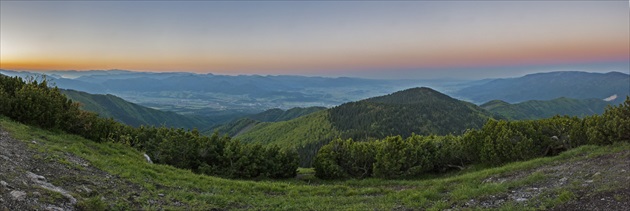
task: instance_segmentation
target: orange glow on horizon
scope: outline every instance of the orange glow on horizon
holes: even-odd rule
[[[583,1],[575,2],[553,1],[436,1],[370,2],[352,1],[292,2],[278,1],[232,2],[215,1],[151,2],[101,1],[96,2],[52,1],[2,1],[0,9],[0,68],[12,70],[90,70],[121,69],[138,71],[215,73],[224,74],[310,74],[317,75],[370,74],[401,77],[416,72],[428,75],[430,71],[451,68],[460,70],[511,67],[518,69],[540,66],[581,66],[587,68],[594,63],[613,63],[626,69],[624,62],[630,60],[630,18],[626,3],[618,1]],[[386,72],[398,70],[397,75]]]
[[[585,42],[577,40],[567,40],[561,43],[521,43],[517,45],[501,46],[466,46],[446,47],[429,53],[411,50],[404,50],[392,52],[366,53],[357,53],[346,56],[340,54],[320,55],[313,55],[297,54],[290,58],[280,56],[266,55],[254,57],[250,55],[244,55],[240,57],[198,56],[196,58],[179,56],[145,57],[132,58],[123,56],[98,58],[65,56],[60,58],[39,58],[35,56],[27,59],[23,58],[0,59],[0,69],[21,70],[84,70],[107,69],[122,69],[142,71],[175,71],[233,73],[257,73],[257,71],[270,71],[276,74],[314,71],[321,72],[345,70],[375,69],[380,68],[386,69],[405,68],[453,68],[503,66],[536,65],[617,61],[625,61],[630,60],[630,40],[609,40]]]

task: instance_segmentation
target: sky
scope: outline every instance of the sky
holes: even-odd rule
[[[506,77],[528,73],[571,70],[597,72],[620,71],[630,73],[630,3],[626,1],[187,1],[4,1],[0,2],[0,69],[19,70],[95,70],[118,69],[141,71],[178,71],[235,75],[240,74],[277,74],[332,76],[349,76],[369,78],[471,78]]]

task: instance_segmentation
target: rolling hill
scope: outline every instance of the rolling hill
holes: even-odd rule
[[[630,75],[618,72],[600,73],[594,73],[569,71],[567,72],[556,72],[529,74],[518,78],[496,79],[483,84],[466,87],[458,91],[454,95],[462,99],[466,99],[479,104],[493,100],[501,100],[510,103],[517,103],[529,100],[550,100],[562,97],[578,99],[604,99],[615,95],[619,97],[611,101],[617,105],[625,100],[625,96],[630,95]]]
[[[245,142],[252,142],[297,147],[303,160],[302,165],[309,166],[312,158],[320,147],[335,138],[351,138],[358,140],[365,141],[382,138],[391,135],[409,136],[413,133],[423,135],[436,134],[440,135],[451,134],[460,134],[467,129],[479,128],[490,118],[497,118],[497,116],[473,104],[452,98],[429,88],[414,88],[387,95],[344,104],[330,109],[324,110],[291,120],[272,123],[259,123],[244,133],[235,137]]]
[[[512,104],[499,100],[494,100],[480,105],[480,107],[498,115],[505,117],[511,120],[526,120],[548,118],[557,115],[565,115],[583,117],[603,113],[607,105],[612,103],[599,99],[572,99],[564,97],[546,101],[540,100],[532,100],[514,104]]]
[[[212,128],[211,128],[203,133],[209,135],[215,131],[217,131],[221,134],[225,134],[231,136],[235,136],[243,133],[248,131],[258,124],[266,122],[275,122],[286,121],[326,109],[325,107],[310,107],[304,108],[296,107],[285,111],[277,108],[268,110],[260,113],[248,115],[246,116]]]
[[[189,129],[196,128],[203,129],[216,123],[209,120],[198,117],[181,115],[174,112],[162,111],[135,104],[113,95],[92,94],[73,90],[61,90],[68,98],[81,104],[81,108],[85,110],[94,112],[104,117],[110,117],[122,123],[137,127],[141,125],[163,126]]]
[[[480,108],[473,104],[455,99],[429,88],[422,88],[409,89],[384,96],[371,98],[356,102],[347,103],[329,110],[332,125],[351,138],[357,139],[363,137],[382,137],[393,135],[409,136],[413,133],[420,134],[459,134],[468,129],[481,127],[488,118],[493,118],[492,114]]]
[[[309,114],[315,112],[327,109],[324,107],[309,107],[305,108],[297,107],[286,110],[278,109],[279,108],[274,109],[270,109],[266,111],[257,114],[249,115],[248,118],[259,121],[264,122],[274,122],[290,120],[295,118]]]

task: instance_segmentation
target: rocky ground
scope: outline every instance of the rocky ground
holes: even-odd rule
[[[475,207],[488,208],[497,208],[505,203],[512,202],[523,204],[528,207],[546,209],[545,202],[551,200],[562,200],[567,202],[561,205],[551,208],[551,210],[630,210],[630,151],[626,150],[620,152],[569,162],[563,161],[524,171],[511,172],[507,175],[500,175],[487,178],[483,183],[500,183],[524,178],[530,175],[537,174],[544,178],[532,184],[517,187],[507,192],[480,199],[472,200],[457,208]]]
[[[566,188],[575,194],[575,199],[553,209],[556,210],[630,210],[630,151],[622,151],[622,152],[601,156],[591,159],[576,162],[564,163],[562,165],[545,167],[540,170],[549,171],[559,179],[556,185],[560,185],[569,186]]]
[[[138,191],[142,191],[142,188],[93,167],[86,161],[72,154],[56,155],[51,153],[41,152],[27,144],[43,144],[36,141],[25,143],[9,137],[8,133],[0,129],[0,211],[9,210],[63,210],[90,209],[81,204],[80,200],[96,197],[96,192],[107,192],[112,193],[107,195],[98,195],[105,201],[107,196],[112,198],[123,197],[128,197],[127,201],[131,204],[135,203],[133,197]]]

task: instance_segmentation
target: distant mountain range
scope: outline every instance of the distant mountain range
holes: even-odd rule
[[[499,100],[490,101],[479,106],[491,112],[502,116],[512,120],[526,120],[548,118],[557,115],[563,115],[583,117],[598,114],[602,114],[607,106],[613,103],[598,99],[572,99],[564,97],[546,101],[533,100],[512,104]]]
[[[366,140],[392,135],[461,133],[465,129],[479,127],[486,118],[530,119],[543,118],[555,115],[589,115],[602,112],[606,104],[620,104],[630,93],[630,75],[618,72],[600,73],[572,72],[556,72],[532,74],[517,78],[487,79],[475,81],[439,80],[380,80],[353,78],[330,78],[322,77],[245,75],[233,76],[174,72],[166,73],[137,72],[121,70],[95,71],[75,71],[23,72],[0,70],[2,74],[22,77],[45,74],[60,88],[76,89],[93,93],[105,93],[114,95],[92,95],[85,93],[66,91],[69,96],[84,104],[84,108],[135,126],[143,124],[190,128],[197,127],[207,134],[217,129],[223,134],[238,135],[242,140],[266,143],[288,143],[298,145],[317,143],[337,137],[352,138]],[[452,96],[479,104],[484,103],[481,108],[466,102],[454,99],[431,88],[415,88],[391,94],[396,91],[414,87],[419,84],[428,84]]]
[[[439,79],[433,80],[380,80],[342,77],[336,78],[280,75],[278,76],[242,75],[235,76],[178,72],[163,73],[127,71],[123,70],[21,72],[0,69],[0,73],[11,76],[24,76],[47,74],[54,84],[61,88],[76,90],[99,94],[112,94],[140,105],[180,113],[206,116],[222,122],[245,115],[257,113],[273,108],[288,109],[295,107],[310,107],[314,106],[333,107],[348,102],[379,96],[414,87],[429,87],[459,99],[471,102],[479,105],[492,100],[500,100],[510,103],[516,103],[532,100],[550,100],[562,97],[577,99],[606,99],[615,104],[621,103],[630,92],[630,75],[618,72],[600,73],[574,72],[555,72],[531,74],[515,78],[472,80]]]
[[[152,126],[161,126],[190,129],[195,128],[204,129],[217,123],[205,118],[182,115],[172,112],[158,110],[138,105],[124,100],[113,95],[90,94],[85,92],[70,90],[63,90],[59,90],[70,99],[81,104],[81,109],[94,112],[104,117],[110,117],[122,123],[136,127],[141,125]]]
[[[281,75],[277,76],[245,75],[236,76],[177,72],[168,73],[136,72],[120,70],[102,71],[60,71],[38,72],[20,72],[0,69],[0,73],[11,76],[21,76],[47,74],[54,84],[60,88],[82,91],[98,94],[112,94],[134,103],[155,108],[186,114],[204,115],[215,118],[218,112],[225,120],[248,114],[258,113],[272,108],[289,109],[295,107],[309,107],[316,106],[331,107],[347,102],[385,94],[400,90],[425,84],[447,84],[421,80],[381,80],[341,77],[337,78]]]
[[[532,74],[517,78],[498,79],[490,81],[486,83],[466,87],[454,93],[454,95],[474,103],[482,103],[494,100],[501,100],[510,103],[517,103],[532,100],[550,100],[562,97],[578,99],[605,99],[615,95],[616,97],[612,102],[616,104],[623,102],[626,96],[630,95],[630,75],[618,72],[600,73],[574,72],[552,72],[548,73],[542,73]]]
[[[11,76],[20,76],[48,74],[60,88],[77,90],[92,89],[92,93],[141,92],[209,92],[229,94],[243,94],[253,96],[261,96],[278,95],[296,97],[290,93],[297,93],[302,90],[315,88],[319,89],[351,87],[358,87],[370,85],[377,87],[390,85],[401,82],[412,83],[418,82],[418,80],[382,80],[342,77],[337,78],[282,75],[277,76],[245,75],[232,76],[228,75],[201,74],[182,72],[137,72],[120,70],[70,71],[30,72],[20,72],[0,69],[0,73]],[[360,94],[358,91],[352,94]],[[372,89],[364,89],[368,91]]]

